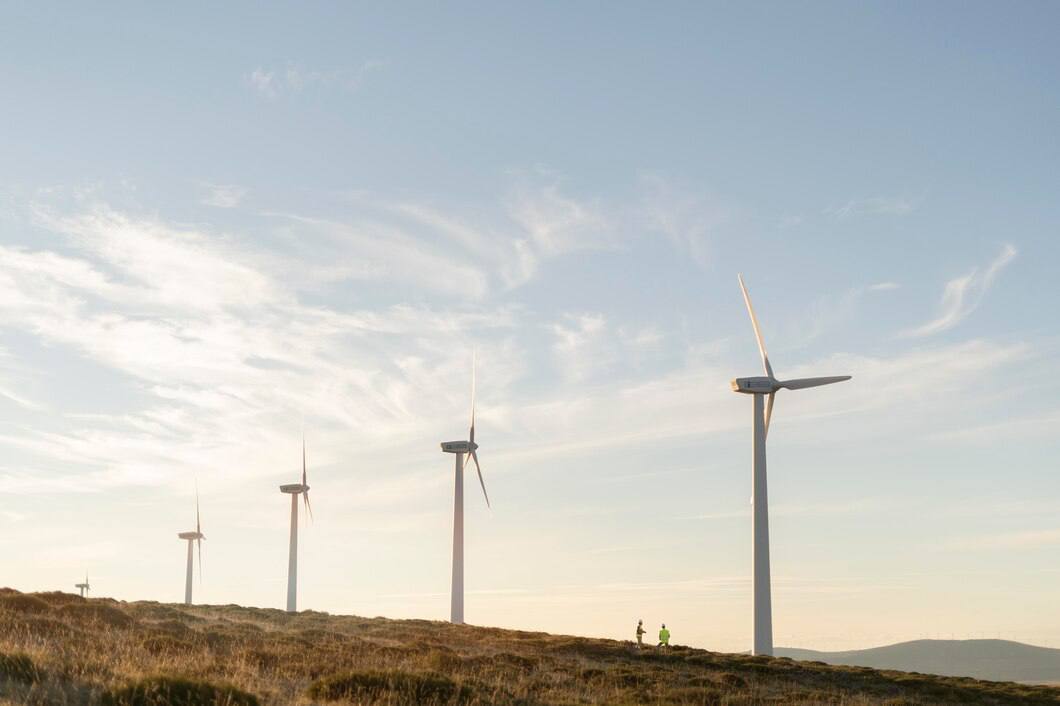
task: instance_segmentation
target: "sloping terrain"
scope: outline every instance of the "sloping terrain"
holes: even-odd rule
[[[837,665],[852,665],[893,670],[914,671],[953,676],[967,676],[981,679],[1032,682],[1060,682],[1060,649],[1040,647],[1004,640],[918,640],[869,649],[838,652],[826,652],[789,648],[777,649],[778,655],[800,660],[814,660]]]
[[[417,704],[725,704],[828,704],[896,706],[918,704],[1060,704],[1060,690],[1049,687],[990,682],[709,652],[681,647],[637,651],[629,643],[412,620],[371,619],[306,612],[295,614],[232,605],[187,607],[149,602],[124,603],[60,593],[26,594],[0,588],[0,704],[210,704],[225,705],[347,703],[398,706]]]

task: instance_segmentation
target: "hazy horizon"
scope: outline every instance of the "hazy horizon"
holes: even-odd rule
[[[487,511],[473,475],[465,478],[465,619],[473,624],[630,639],[639,617],[652,633],[665,620],[677,643],[737,652],[750,647],[750,398],[730,392],[729,381],[762,369],[736,277],[745,277],[778,378],[852,374],[845,384],[779,394],[768,440],[775,645],[840,651],[922,638],[998,638],[1060,648],[1060,472],[1058,283],[1060,155],[1059,6],[944,2],[931,5],[538,4],[526,7],[402,5],[149,8],[125,3],[83,12],[42,4],[4,9],[8,38],[0,50],[0,472],[0,586],[69,592],[88,570],[93,596],[177,602],[183,598],[185,544],[175,535],[194,528],[196,483],[203,504],[204,574],[195,602],[284,606],[289,502],[277,485],[299,481],[304,431],[315,521],[300,532],[299,607],[351,615],[445,619],[449,610],[453,459],[438,446],[467,434],[472,348],[478,355],[477,442],[493,510]]]

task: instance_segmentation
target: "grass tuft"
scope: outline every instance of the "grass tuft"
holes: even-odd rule
[[[395,706],[412,706],[420,704],[440,705],[466,703],[470,697],[470,689],[459,686],[450,678],[434,673],[421,674],[398,671],[367,671],[334,675],[319,679],[310,686],[306,693],[312,698],[333,701],[342,700],[360,703],[363,699],[380,700]]]
[[[34,684],[41,680],[42,674],[31,658],[24,653],[8,654],[0,653],[0,680],[17,682],[24,684]]]
[[[228,685],[217,685],[206,681],[174,677],[155,676],[143,679],[106,693],[100,701],[105,706],[260,706],[257,696]]]

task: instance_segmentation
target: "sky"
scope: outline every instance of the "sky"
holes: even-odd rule
[[[999,637],[1060,648],[1060,325],[1060,199],[1060,7],[1053,3],[341,3],[109,4],[89,9],[47,2],[4,4],[0,72],[0,584],[25,590],[69,590],[87,571],[96,597],[181,601],[186,547],[175,534],[194,528],[197,487],[206,538],[196,602],[284,606],[289,510],[277,485],[298,481],[304,432],[314,518],[301,529],[299,607],[352,615],[448,618],[454,462],[437,444],[467,436],[473,352],[477,352],[477,436],[492,511],[466,477],[466,620],[475,624],[631,639],[637,619],[669,625],[676,643],[734,652],[750,648],[750,399],[728,389],[732,377],[760,374],[761,364],[736,277],[745,276],[777,377],[852,374],[845,384],[779,394],[768,439],[775,644],[845,650],[925,637]]]

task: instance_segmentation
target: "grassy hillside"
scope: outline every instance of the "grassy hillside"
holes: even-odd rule
[[[884,669],[927,672],[935,674],[972,677],[983,679],[1034,682],[1060,682],[1060,650],[1001,640],[918,640],[869,649],[840,652],[821,652],[797,649],[779,649],[777,654],[801,660],[816,660],[831,664],[854,665]]]
[[[0,703],[67,704],[223,704],[227,705],[340,703],[404,705],[419,704],[829,704],[897,706],[907,704],[1060,704],[1060,689],[939,677],[684,649],[635,651],[629,643],[410,620],[401,621],[245,608],[233,605],[186,608],[149,602],[121,603],[106,599],[85,600],[63,593],[27,594],[0,589]]]

